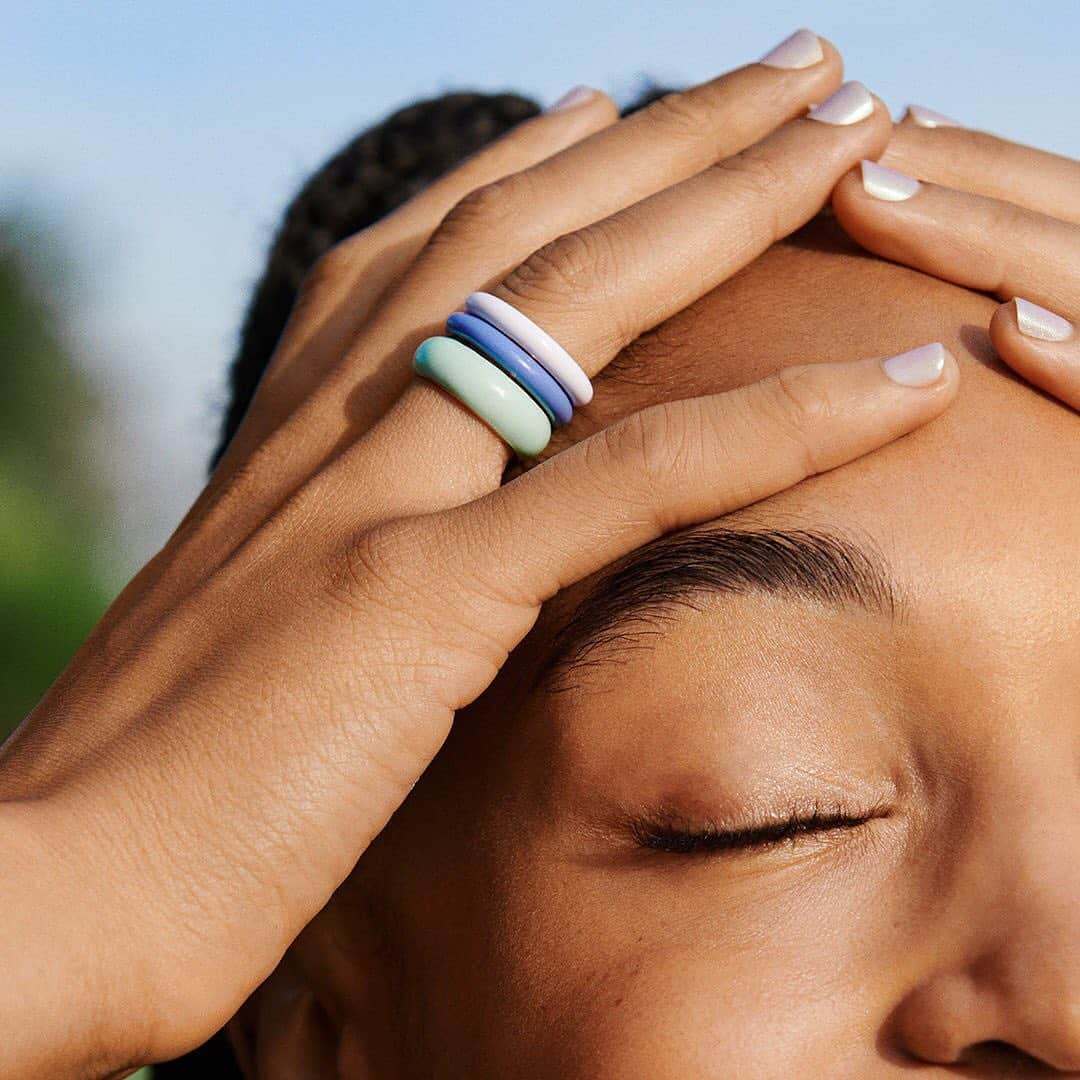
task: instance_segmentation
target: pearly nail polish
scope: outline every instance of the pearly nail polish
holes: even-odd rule
[[[894,382],[909,387],[927,387],[936,382],[941,376],[945,368],[946,350],[940,342],[934,342],[882,360],[882,367],[886,375]]]
[[[835,125],[850,125],[869,117],[873,112],[874,107],[873,98],[863,83],[852,81],[844,84],[822,103],[814,107],[808,114],[808,118]]]
[[[963,127],[960,122],[936,111],[917,105],[908,105],[907,114],[916,125],[926,128],[949,127]]]
[[[760,59],[759,63],[771,67],[785,69],[799,69],[808,67],[820,62],[824,56],[818,36],[808,29],[800,29],[781,42]]]
[[[870,195],[880,200],[893,202],[904,201],[910,198],[920,190],[921,184],[913,177],[870,160],[862,160],[861,165],[862,183],[865,191]]]
[[[584,103],[595,95],[595,89],[586,85],[575,85],[544,111],[550,113],[564,111]]]
[[[1018,329],[1025,336],[1044,341],[1057,342],[1069,339],[1073,332],[1073,326],[1067,319],[1038,305],[1016,296],[1014,302]]]

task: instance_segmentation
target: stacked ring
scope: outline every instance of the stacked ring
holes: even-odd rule
[[[522,387],[480,353],[455,338],[434,336],[421,343],[414,356],[413,370],[444,388],[490,426],[522,457],[539,455],[551,438],[551,424],[545,412]]]
[[[539,326],[505,301],[485,292],[473,292],[466,300],[466,311],[452,314],[445,325],[449,336],[427,338],[416,351],[413,364],[417,374],[439,384],[497,432],[520,457],[538,456],[550,440],[553,425],[569,423],[575,406],[591,401],[593,390],[589,378],[572,357]]]
[[[569,397],[559,384],[532,356],[506,335],[479,317],[458,311],[449,317],[446,327],[449,334],[480,352],[523,387],[544,410],[552,424],[567,424],[572,417],[574,407]]]
[[[593,389],[589,378],[568,352],[534,322],[508,303],[489,293],[475,291],[466,298],[465,311],[479,317],[502,332],[538,361],[561,386],[576,407],[586,404],[592,399]]]

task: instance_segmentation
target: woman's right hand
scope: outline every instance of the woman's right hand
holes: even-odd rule
[[[654,405],[599,431],[500,487],[508,451],[494,433],[440,389],[411,376],[410,353],[472,289],[486,285],[540,323],[594,375],[637,336],[684,307],[818,212],[847,168],[884,150],[892,124],[876,100],[830,124],[801,115],[840,83],[839,58],[826,42],[820,62],[794,70],[754,64],[618,122],[603,95],[525,123],[382,223],[332,252],[317,269],[239,435],[203,496],[165,548],[135,579],[0,757],[4,1028],[2,1076],[94,1076],[178,1054],[205,1039],[232,1015],[344,878],[438,751],[458,710],[480,696],[555,592],[665,532],[719,516],[876,448],[940,414],[958,389],[956,363],[942,351],[917,359],[798,366],[730,393]]]

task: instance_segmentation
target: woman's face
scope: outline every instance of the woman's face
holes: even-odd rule
[[[577,437],[653,401],[723,390],[790,363],[879,355],[940,338],[965,362],[962,395],[946,416],[894,445],[743,512],[644,548],[613,581],[602,574],[557,596],[487,694],[459,716],[451,740],[386,832],[299,951],[323,955],[314,977],[345,1029],[344,1059],[378,1061],[377,1075],[682,1080],[690,1078],[881,1077],[962,1061],[954,1076],[1042,1076],[1080,1068],[1080,420],[987,362],[990,300],[850,251],[822,220],[619,358],[572,434]]]

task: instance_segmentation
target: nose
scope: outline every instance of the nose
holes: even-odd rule
[[[1033,1075],[1044,1075],[1046,1070],[1080,1076],[1080,991],[1075,973],[1068,988],[1055,979],[1041,979],[1037,985],[1025,979],[1025,989],[1009,985],[1013,980],[1001,973],[994,974],[975,965],[971,970],[938,974],[909,994],[893,1018],[898,1041],[906,1053],[917,1060],[936,1064],[1004,1067],[1006,1062],[1018,1068],[1020,1063],[1043,1067]],[[986,1075],[1003,1075],[997,1070]]]
[[[926,1062],[986,1067],[986,1062],[1024,1061],[1029,1067],[1040,1066],[1032,1075],[1080,1074],[1080,860],[1075,856],[1080,847],[1070,844],[1037,854],[1038,842],[1005,863],[996,888],[978,898],[953,945],[959,950],[908,993],[892,1016],[896,1038],[907,1055]],[[1004,1075],[995,1069],[985,1075]]]

